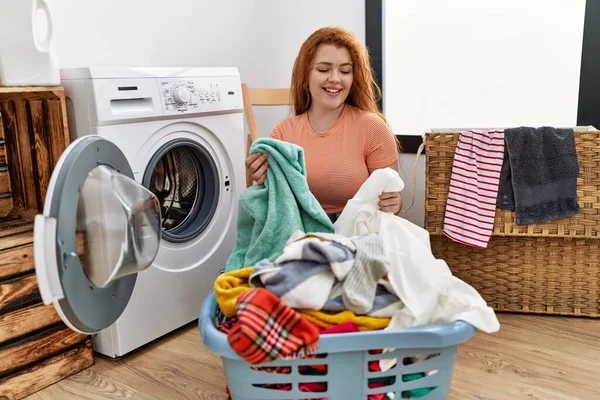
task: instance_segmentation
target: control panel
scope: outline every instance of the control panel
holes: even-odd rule
[[[228,79],[228,77],[199,77],[197,78],[169,78],[159,79],[159,87],[164,110],[166,114],[177,114],[189,112],[195,113],[200,112],[209,112],[241,107],[241,90],[238,79],[236,88],[236,80]]]
[[[137,121],[141,119],[168,117],[175,117],[189,118],[243,112],[243,98],[240,77],[235,68],[171,68],[141,69],[111,69],[96,72],[97,76],[90,78],[84,75],[65,80],[65,84],[75,85],[82,81],[81,86],[72,86],[80,90],[92,90],[95,100],[90,105],[89,113],[94,127],[118,121]]]

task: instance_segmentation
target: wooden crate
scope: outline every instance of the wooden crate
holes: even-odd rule
[[[64,91],[63,87],[33,88],[16,88],[2,87],[0,91],[0,115],[2,119],[0,126],[0,137],[3,143],[0,149],[0,216],[5,215],[13,208],[42,210],[45,195],[53,168],[69,142]]]
[[[42,302],[37,284],[33,259],[33,219],[36,213],[41,212],[51,173],[58,159],[69,143],[64,93],[62,87],[44,88],[12,88],[2,87],[0,91],[0,336],[0,399],[21,399],[94,364],[90,337],[76,333],[63,324],[52,306],[45,306]]]

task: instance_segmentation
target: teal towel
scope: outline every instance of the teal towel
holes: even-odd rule
[[[281,254],[287,241],[295,231],[334,233],[335,229],[329,218],[308,187],[303,149],[299,146],[271,138],[260,138],[251,145],[250,153],[268,153],[268,162],[267,177],[262,185],[254,185],[245,190],[240,196],[238,214],[236,243],[224,269],[227,272],[254,265],[265,258],[272,262]]]

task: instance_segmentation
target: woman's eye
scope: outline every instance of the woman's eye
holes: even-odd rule
[[[324,73],[324,72],[328,72],[328,70],[326,69],[318,69],[318,71]]]
[[[341,71],[342,74],[349,74],[352,72],[350,71]]]

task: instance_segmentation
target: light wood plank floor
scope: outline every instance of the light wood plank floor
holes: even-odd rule
[[[499,314],[501,331],[492,335],[479,333],[471,340],[460,346],[450,399],[457,400],[482,399],[533,399],[554,400],[583,399],[587,400],[600,398],[600,320],[514,314]],[[117,361],[98,356],[93,367],[29,397],[28,400],[115,399],[191,399],[224,400],[225,379],[219,358],[204,348],[196,324],[191,324]]]

